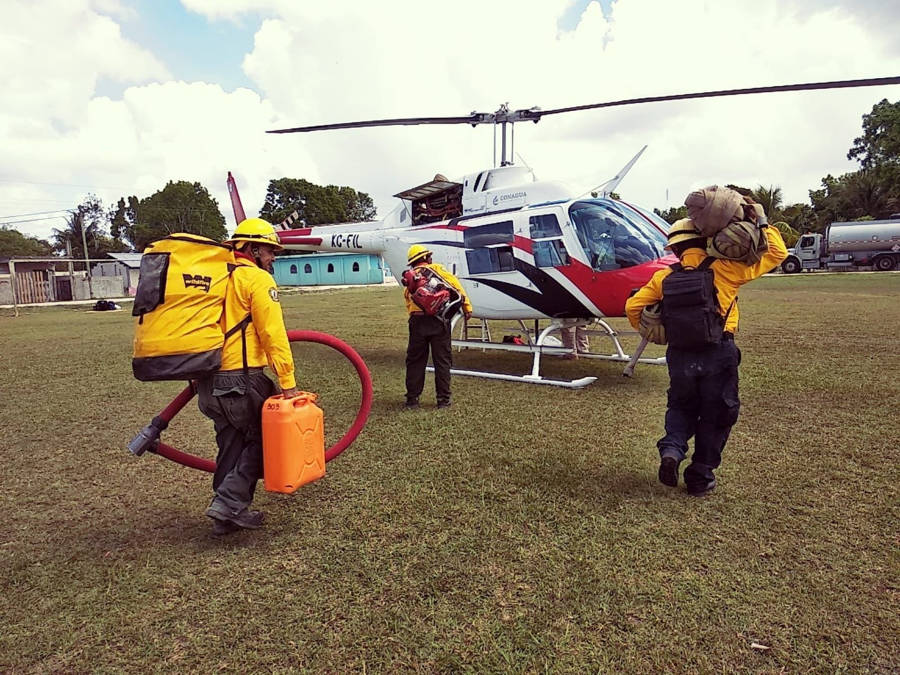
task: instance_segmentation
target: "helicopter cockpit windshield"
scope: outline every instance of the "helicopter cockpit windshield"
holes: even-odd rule
[[[604,200],[582,200],[570,205],[569,213],[580,243],[594,269],[600,271],[630,267],[655,260],[665,255],[664,247],[666,243],[665,235],[638,214],[617,203]]]

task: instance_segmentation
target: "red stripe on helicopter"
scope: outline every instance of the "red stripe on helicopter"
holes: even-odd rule
[[[555,268],[570,281],[595,304],[605,316],[623,316],[625,302],[634,289],[643,287],[654,273],[677,261],[677,257],[671,255],[660,259],[630,267],[599,272],[576,260],[572,260],[570,265]]]
[[[530,238],[514,235],[514,239],[511,243],[512,247],[533,255],[533,242]],[[436,225],[420,228],[423,229],[439,229],[457,231],[462,232],[470,228],[467,226],[451,224],[449,225]],[[447,242],[423,242],[430,243],[447,245]]]
[[[278,233],[278,238],[282,244],[303,245],[308,245],[317,246],[321,245],[323,241],[321,237],[315,237],[293,236],[283,233]]]
[[[428,229],[445,229],[457,231],[462,231],[469,228],[466,226],[449,224],[447,225],[435,225],[419,228],[423,230]]]

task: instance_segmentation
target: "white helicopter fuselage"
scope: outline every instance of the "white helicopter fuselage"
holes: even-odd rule
[[[320,251],[370,253],[382,256],[398,280],[406,266],[407,251],[412,244],[423,244],[433,252],[433,258],[459,278],[473,306],[473,316],[486,319],[582,318],[623,316],[625,299],[672,259],[664,260],[665,222],[654,215],[620,201],[606,198],[578,198],[569,188],[558,182],[533,181],[530,169],[508,165],[468,175],[457,184],[437,175],[433,181],[400,194],[400,204],[381,221],[309,227],[278,232],[281,242],[287,249]]]

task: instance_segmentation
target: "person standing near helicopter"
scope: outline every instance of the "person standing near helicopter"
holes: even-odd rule
[[[218,449],[213,484],[214,496],[205,514],[213,520],[213,534],[222,535],[241,529],[256,529],[262,526],[263,512],[249,509],[258,479],[262,477],[262,433],[261,412],[265,400],[276,392],[275,383],[262,371],[267,364],[275,372],[284,398],[297,397],[293,359],[275,284],[271,273],[276,251],[283,250],[272,225],[257,217],[239,222],[232,237],[225,242],[235,249],[235,267],[229,276],[222,319],[223,326],[229,328],[243,325],[243,329],[227,336],[223,347],[221,369],[209,377],[198,380],[198,404],[202,413],[213,421]]]
[[[430,349],[434,369],[437,404],[438,409],[449,407],[451,403],[451,375],[452,359],[450,319],[428,314],[414,302],[410,289],[406,286],[404,293],[408,315],[409,336],[406,360],[406,397],[404,409],[418,409],[420,396],[424,388],[426,366]],[[413,271],[420,267],[429,270],[459,294],[464,321],[471,317],[472,306],[459,280],[441,265],[432,262],[432,252],[420,244],[413,244],[408,251],[408,264]]]
[[[667,248],[679,257],[676,269],[693,270],[692,274],[711,272],[717,312],[720,340],[700,346],[674,347],[670,326],[666,324],[665,281],[675,270],[671,267],[656,272],[647,284],[626,301],[625,313],[632,326],[640,331],[644,309],[663,302],[663,322],[669,343],[666,354],[670,380],[665,418],[665,434],[657,443],[660,456],[659,481],[670,487],[677,487],[679,465],[687,456],[689,439],[694,438],[694,450],[690,464],[684,472],[684,481],[689,494],[700,497],[706,495],[716,487],[714,472],[720,465],[722,452],[739,414],[738,375],[741,353],[734,341],[739,319],[737,295],[740,286],[774,269],[788,254],[778,228],[760,225],[768,247],[759,261],[751,265],[732,260],[707,258],[707,239],[696,228],[690,219],[685,218],[676,222],[669,230]],[[691,325],[682,324],[682,334],[689,334]]]

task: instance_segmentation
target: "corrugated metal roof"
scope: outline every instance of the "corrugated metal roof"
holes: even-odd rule
[[[109,257],[131,268],[139,268],[142,255],[141,253],[133,253],[130,252],[126,253],[108,253]]]

